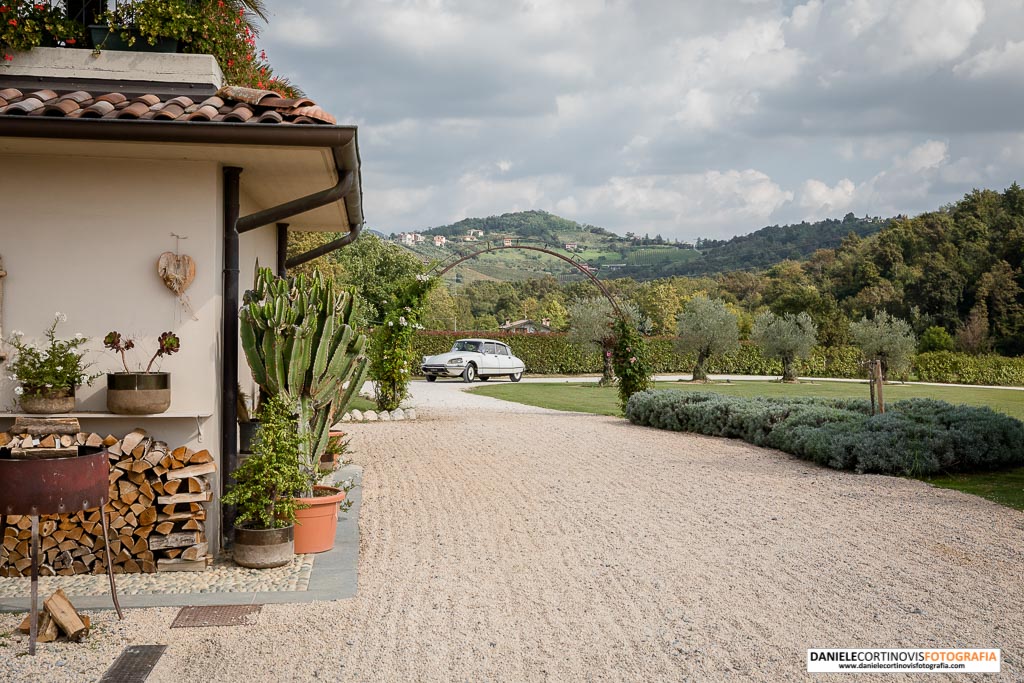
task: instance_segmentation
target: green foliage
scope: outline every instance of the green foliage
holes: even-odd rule
[[[768,398],[746,399],[708,392],[640,391],[626,405],[626,416],[632,423],[665,429],[742,439],[759,446],[772,447],[831,468],[914,476],[1006,468],[1024,464],[1024,451],[1018,445],[1024,441],[1024,423],[990,409],[955,405],[929,399],[912,399],[891,404],[888,413],[871,416],[868,401],[850,399]]]
[[[916,341],[909,324],[905,321],[881,311],[876,313],[873,319],[865,318],[850,324],[852,343],[859,348],[867,360],[881,360],[887,377],[891,374],[906,376],[910,370],[916,347]]]
[[[57,339],[55,331],[58,324],[67,320],[66,315],[58,312],[45,334],[46,347],[39,347],[31,342],[25,343],[23,332],[15,330],[7,341],[15,350],[17,354],[8,364],[12,380],[19,382],[21,386],[14,391],[19,395],[34,396],[48,394],[54,390],[71,389],[82,384],[89,385],[100,373],[90,374],[86,371],[94,364],[82,362],[83,353],[77,349],[89,340],[79,334],[68,340]]]
[[[595,297],[570,304],[569,315],[570,326],[567,338],[570,343],[577,345],[592,353],[597,352],[602,359],[602,384],[611,384],[614,380],[614,372],[612,357],[616,337],[614,328],[615,312],[610,302],[605,297]]]
[[[391,303],[408,280],[423,272],[423,264],[413,255],[396,244],[382,240],[365,230],[356,241],[317,260],[317,265],[308,264],[296,268],[291,272],[311,274],[314,269],[321,269],[323,273],[338,284],[343,284],[354,288],[360,302],[358,317],[355,324],[359,327],[374,326],[383,321]],[[293,233],[289,235],[288,256],[294,256],[340,237],[338,233]]]
[[[689,300],[678,320],[678,335],[680,349],[697,354],[693,370],[693,380],[707,380],[706,362],[713,355],[722,355],[735,350],[738,345],[738,324],[737,317],[723,302],[700,295]]]
[[[942,351],[919,354],[914,360],[915,373],[920,381],[946,383],[987,385],[994,386],[1024,386],[1024,358],[1007,358],[995,355],[983,355],[977,356],[961,353]]]
[[[26,51],[34,47],[73,46],[82,40],[85,28],[82,24],[68,19],[64,7],[64,3],[51,0],[5,0],[0,6],[0,54],[5,62],[13,61],[14,57],[12,53]]]
[[[407,279],[388,303],[384,322],[373,331],[370,347],[370,375],[375,383],[377,409],[390,411],[396,409],[408,394],[408,384],[412,373],[417,366],[418,357],[413,346],[413,339],[427,294],[438,281],[419,276]]]
[[[954,351],[954,340],[944,327],[936,326],[931,326],[924,331],[918,341],[918,353],[924,353],[942,351]]]
[[[281,396],[275,396],[264,403],[259,414],[260,423],[256,431],[251,454],[234,473],[235,483],[230,485],[223,499],[225,503],[237,506],[236,524],[247,524],[257,529],[267,529],[287,527],[295,523],[296,497],[303,493],[307,482],[299,466],[303,444],[293,412],[296,407]]]
[[[796,381],[795,360],[809,356],[815,344],[817,330],[809,315],[803,312],[796,315],[787,313],[777,317],[771,310],[759,315],[755,322],[752,331],[752,340],[760,346],[765,356],[781,360],[783,364],[783,381]]]
[[[615,335],[615,343],[612,353],[612,362],[618,381],[618,390],[620,404],[624,410],[630,397],[635,393],[646,390],[650,387],[652,374],[647,358],[646,345],[634,323],[624,316],[616,319],[613,328]]]
[[[356,333],[352,325],[356,312],[356,299],[350,291],[340,291],[317,271],[308,277],[304,274],[285,279],[276,277],[268,268],[257,268],[254,289],[245,292],[240,313],[240,333],[243,350],[256,382],[270,396],[281,396],[288,405],[297,406],[302,449],[300,467],[307,480],[308,494],[319,478],[319,461],[328,444],[330,428],[362,386],[368,364],[365,335]]]

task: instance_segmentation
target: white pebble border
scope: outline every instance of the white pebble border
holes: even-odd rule
[[[362,422],[395,421],[401,421],[416,420],[416,410],[413,408],[399,408],[392,411],[374,411],[372,410],[362,411],[355,409],[344,414],[339,423]]]
[[[118,593],[125,595],[256,592],[288,592],[308,590],[315,555],[295,555],[291,563],[278,568],[258,570],[239,567],[232,562],[229,556],[218,560],[204,572],[162,572],[142,574],[119,574],[115,577]],[[94,575],[52,576],[39,577],[39,593],[46,596],[61,587],[70,597],[109,595],[109,583],[106,574]],[[0,578],[0,597],[25,597],[29,595],[30,581],[28,577]]]

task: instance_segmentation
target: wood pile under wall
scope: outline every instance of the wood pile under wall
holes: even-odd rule
[[[48,457],[34,451],[73,448],[80,445],[103,446],[108,449],[111,467],[106,510],[109,516],[110,536],[104,539],[99,507],[84,512],[41,516],[40,521],[40,576],[106,573],[104,546],[109,541],[114,574],[165,571],[202,571],[212,562],[205,533],[207,505],[212,498],[211,476],[217,469],[212,455],[206,450],[194,451],[186,447],[170,448],[167,443],[153,438],[140,428],[121,438],[81,432],[70,434],[37,434],[0,432],[0,447],[9,448],[20,457]],[[28,575],[30,571],[31,517],[9,515],[0,550],[0,576]]]

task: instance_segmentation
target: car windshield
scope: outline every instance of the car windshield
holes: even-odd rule
[[[466,341],[462,340],[455,343],[452,348],[452,352],[480,352],[480,342],[474,341]]]

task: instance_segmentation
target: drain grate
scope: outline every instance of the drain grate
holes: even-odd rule
[[[212,606],[192,606],[184,607],[179,611],[170,628],[184,628],[234,626],[247,625],[247,616],[261,612],[262,605],[216,605]]]
[[[166,649],[167,645],[138,645],[126,647],[100,680],[100,683],[143,683],[151,672]]]

